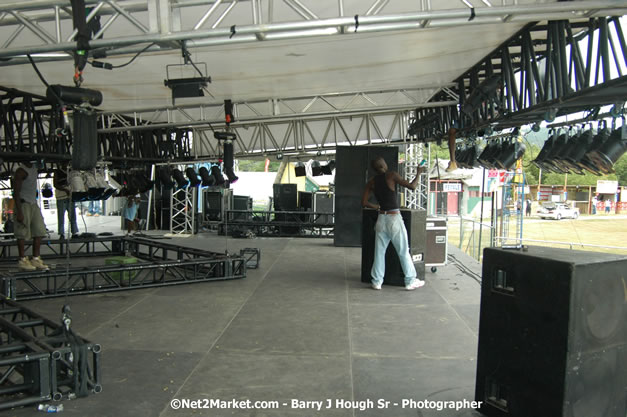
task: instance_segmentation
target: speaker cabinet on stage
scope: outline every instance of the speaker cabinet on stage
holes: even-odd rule
[[[277,211],[297,211],[297,184],[273,184],[274,210]]]
[[[422,210],[417,210],[401,209],[401,213],[408,235],[408,240],[410,251],[418,277],[423,280],[425,271],[424,256],[426,245],[426,211]],[[375,243],[375,226],[377,219],[379,213],[375,210],[364,208],[362,218],[363,237],[362,242],[362,269],[361,282],[371,282],[371,270],[374,259]],[[398,255],[391,242],[387,249],[385,259],[386,268],[384,279],[384,285],[389,285],[404,286],[404,274],[399,259]]]
[[[523,417],[536,416],[559,417],[625,417],[627,413],[627,258],[616,255],[541,247],[529,247],[527,251],[489,248],[484,250],[476,389],[476,400],[483,402],[480,412],[491,417]]]
[[[375,171],[370,166],[370,161],[380,156],[384,158],[389,170],[398,171],[398,148],[393,146],[387,147],[365,146],[345,146],[336,148],[335,202],[335,213],[334,246],[360,247],[362,242],[362,220],[361,216],[362,212],[361,199],[367,181],[375,175]]]

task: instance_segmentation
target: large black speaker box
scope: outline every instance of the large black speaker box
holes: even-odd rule
[[[97,114],[93,112],[84,111],[75,111],[73,117],[72,148],[72,170],[89,170],[95,168],[98,158]]]
[[[422,210],[417,210],[401,209],[401,215],[407,231],[410,251],[416,270],[418,278],[424,279],[425,268],[424,261],[424,256],[426,245],[426,211]],[[366,283],[371,282],[371,270],[374,259],[375,243],[375,226],[378,216],[378,211],[370,209],[363,209],[362,222],[363,227],[362,236],[362,270],[361,281]],[[386,269],[384,279],[384,285],[389,285],[404,286],[404,273],[401,267],[398,255],[391,242],[387,249],[385,259]]]
[[[297,211],[297,184],[273,184],[273,191],[274,211]]]
[[[380,156],[384,158],[389,170],[398,171],[398,148],[394,146],[385,147],[365,146],[346,146],[336,148],[335,202],[335,213],[334,246],[360,247],[362,242],[361,232],[362,228],[362,212],[361,199],[367,181],[376,174],[370,165],[372,160]]]
[[[480,411],[487,416],[500,417],[626,417],[627,411],[627,258],[616,255],[540,247],[529,247],[527,251],[490,248],[484,250],[476,389],[476,400],[483,402]]]

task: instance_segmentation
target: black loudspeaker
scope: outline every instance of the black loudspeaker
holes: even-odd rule
[[[362,212],[361,199],[367,181],[376,174],[370,165],[370,161],[380,156],[384,158],[389,170],[398,171],[398,147],[346,146],[336,148],[335,195],[335,217],[334,246],[347,246],[360,247],[362,242]],[[373,196],[371,201],[375,201]]]
[[[300,191],[299,193],[298,191],[298,206],[300,210],[305,211],[312,211],[313,207],[313,193],[311,192],[304,192]]]
[[[627,410],[627,258],[616,255],[541,247],[529,247],[527,251],[490,248],[484,250],[476,389],[476,400],[482,402],[481,413],[493,417],[523,417],[536,416],[559,417],[626,417]]]
[[[407,231],[410,252],[419,279],[424,279],[425,273],[424,257],[426,245],[426,211],[422,210],[417,210],[401,209],[401,215]],[[368,209],[364,209],[362,216],[363,221],[362,258],[362,270],[361,281],[367,283],[371,282],[371,270],[374,259],[375,243],[375,225],[379,214],[376,210]],[[384,285],[389,285],[404,286],[404,274],[399,259],[398,255],[393,245],[390,243],[387,249],[385,258],[386,268],[384,279]]]
[[[222,220],[222,193],[218,192],[204,191],[204,217],[206,221],[218,221]]]
[[[90,170],[95,168],[97,163],[98,155],[97,118],[97,114],[93,112],[83,111],[75,111],[73,117],[72,148],[72,170]]]
[[[297,184],[273,184],[274,210],[277,211],[297,211]]]
[[[252,198],[248,196],[244,196],[234,195],[232,209],[240,211],[252,211]],[[250,221],[252,218],[252,213],[233,213],[229,219],[229,221]]]
[[[334,224],[334,218],[335,205],[334,194],[328,193],[319,192],[313,194],[313,210],[316,214],[314,219],[314,223],[321,224]],[[329,213],[327,214],[318,214],[320,213]]]

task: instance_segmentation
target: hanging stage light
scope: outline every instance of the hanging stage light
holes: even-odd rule
[[[164,189],[169,190],[173,188],[174,187],[174,183],[172,180],[172,175],[168,167],[167,166],[163,166],[158,169],[158,175],[159,181],[161,185]]]
[[[223,165],[224,167],[224,171],[230,183],[235,183],[238,179],[234,172],[234,150],[232,141],[228,140],[223,143],[224,157]]]
[[[614,129],[607,140],[597,149],[588,153],[587,156],[602,173],[609,174],[614,172],[613,165],[627,150],[627,130],[624,118],[623,119],[623,124],[620,128]]]
[[[583,168],[578,164],[582,159],[590,148],[594,137],[592,129],[590,127],[586,130],[580,132],[573,144],[564,157],[564,159],[573,170],[579,174],[583,174]]]
[[[187,186],[188,185],[188,181],[186,180],[184,175],[183,172],[176,168],[175,167],[172,171],[172,176],[176,182],[178,188],[183,188]]]
[[[297,162],[294,167],[295,175],[297,177],[301,177],[306,175],[306,169],[305,165],[301,162]]]
[[[332,175],[332,172],[335,168],[335,160],[330,160],[332,161],[327,162],[327,164],[323,166],[322,167],[322,174],[325,175]]]
[[[322,172],[322,168],[320,162],[316,161],[311,162],[312,174],[314,176],[319,176],[323,175]]]
[[[510,170],[515,164],[517,160],[521,158],[524,154],[526,150],[526,146],[522,143],[514,139],[510,141],[504,146],[502,151],[495,160],[496,165],[505,170]]]
[[[211,173],[213,177],[214,177],[216,181],[215,182],[216,185],[221,185],[225,183],[225,180],[220,169],[218,165],[213,165],[211,168]]]
[[[191,187],[197,187],[201,182],[197,174],[192,167],[188,167],[185,171],[186,175],[189,180],[189,183]]]
[[[474,89],[466,100],[461,109],[466,115],[470,115],[479,109],[484,102],[489,100],[493,100],[497,98],[497,93],[502,83],[501,75],[493,75],[483,81]]]
[[[210,174],[207,168],[206,167],[202,167],[199,169],[199,173],[202,180],[202,186],[211,186],[215,184],[216,182],[216,178]]]

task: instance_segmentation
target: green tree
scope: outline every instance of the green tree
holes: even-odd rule
[[[240,171],[247,172],[265,172],[265,160],[238,160],[238,166]],[[277,172],[280,166],[280,162],[272,161],[269,166],[269,172]]]
[[[625,154],[615,163],[614,167],[618,181],[620,186],[627,186],[627,154]]]

